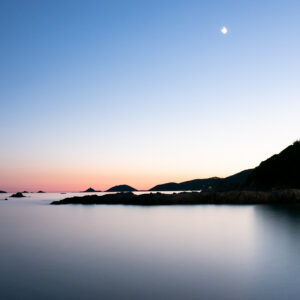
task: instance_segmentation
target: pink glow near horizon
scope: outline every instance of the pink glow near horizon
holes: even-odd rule
[[[99,173],[84,171],[63,172],[45,171],[43,172],[36,170],[29,172],[24,171],[15,173],[12,171],[8,172],[4,175],[0,174],[0,180],[1,184],[0,189],[9,192],[25,191],[34,192],[41,190],[48,192],[76,192],[85,190],[90,187],[94,188],[96,190],[104,191],[116,185],[125,184],[129,185],[139,190],[147,190],[158,184],[170,182],[180,182],[200,178],[206,178],[218,175],[220,177],[225,177],[232,174],[220,174],[204,173],[199,175],[195,172],[190,174],[184,173],[180,176],[175,176],[172,172],[157,174],[143,174],[135,172],[129,173],[124,173],[119,174],[106,172],[106,176]]]
[[[40,190],[47,192],[77,192],[85,190],[90,187],[96,190],[104,191],[116,185],[126,184],[138,190],[147,190],[158,184],[170,182],[180,182],[194,179],[196,178],[186,178],[171,180],[165,178],[149,179],[146,183],[124,179],[124,180],[108,182],[103,180],[96,179],[92,180],[85,180],[84,178],[81,180],[69,180],[59,183],[55,181],[49,180],[32,180],[32,183],[30,180],[18,181],[12,184],[8,183],[2,184],[0,190],[4,190],[8,192],[27,191],[32,192],[36,192]]]
[[[277,147],[267,145],[254,148],[237,146],[224,148],[215,146],[211,148],[202,148],[197,156],[197,148],[189,150],[193,155],[183,155],[179,152],[173,152],[173,156],[177,156],[177,160],[160,151],[147,156],[147,152],[144,153],[145,161],[141,157],[137,156],[128,160],[132,154],[124,151],[116,162],[116,156],[111,156],[106,159],[91,161],[88,155],[82,159],[78,156],[74,156],[74,152],[70,152],[69,156],[62,158],[60,163],[54,163],[54,159],[32,157],[24,161],[15,156],[15,162],[4,161],[0,170],[0,189],[9,192],[25,191],[34,192],[41,190],[48,192],[79,192],[91,187],[97,190],[104,191],[116,185],[127,184],[138,190],[148,190],[156,185],[171,182],[181,182],[196,179],[215,177],[226,177],[247,169],[257,166],[261,161],[284,149],[289,143],[278,143]]]
[[[164,159],[157,154],[149,157],[144,161],[137,156],[136,161],[132,160],[128,161],[121,157],[116,163],[113,156],[109,159],[92,163],[86,159],[74,158],[74,153],[57,164],[48,159],[41,159],[31,158],[31,163],[18,160],[13,164],[4,163],[0,171],[0,189],[9,192],[25,191],[34,192],[41,190],[48,192],[77,192],[85,190],[90,187],[99,190],[104,191],[116,185],[125,184],[129,185],[138,190],[147,190],[158,184],[173,182],[181,182],[196,179],[214,177],[225,177],[239,172],[245,169],[252,168],[271,155],[278,152],[284,148],[280,143],[276,150],[260,148],[248,149],[248,153],[244,154],[247,148],[229,147],[225,150],[219,151],[220,147],[214,147],[213,151],[205,152],[202,147],[202,155],[184,156],[178,157],[178,161],[168,158],[165,154]],[[214,159],[207,159],[212,156]]]

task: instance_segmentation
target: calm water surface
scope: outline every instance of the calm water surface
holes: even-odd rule
[[[51,194],[29,194],[27,198],[3,200],[5,196],[0,195],[0,299],[300,299],[300,207],[291,207],[212,205],[156,207],[82,205],[50,206],[49,202],[71,195]]]

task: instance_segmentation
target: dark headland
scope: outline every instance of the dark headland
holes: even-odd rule
[[[0,190],[0,193],[6,193],[8,192],[4,191]]]
[[[278,154],[276,154],[264,161],[257,167],[251,173],[248,178],[246,184],[247,187],[261,188],[265,189],[278,188],[283,189],[287,188],[300,189],[300,141],[296,141],[296,142],[288,147]]]
[[[150,190],[156,190],[167,191],[171,189],[176,191],[189,189],[191,192],[186,192],[169,194],[155,193],[136,195],[131,192],[105,195],[101,196],[93,195],[69,198],[59,201],[55,201],[51,204],[105,204],[154,205],[217,204],[262,204],[285,203],[300,203],[300,142],[298,141],[281,152],[262,162],[259,166],[252,170],[246,170],[234,175],[222,179],[220,178],[198,179],[177,184],[173,183],[158,185]],[[202,192],[193,192],[197,188],[202,189]]]

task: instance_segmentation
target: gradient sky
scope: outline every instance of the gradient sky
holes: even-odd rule
[[[280,151],[299,137],[300,121],[300,0],[199,1],[140,1],[24,1],[2,0],[0,4],[0,102],[1,106],[0,131],[0,188],[9,191],[42,189],[48,191],[78,191],[91,186],[98,189],[105,189],[117,184],[128,184],[140,189],[147,189],[158,183],[216,176],[222,177],[258,165],[260,161]],[[228,26],[229,33],[223,36],[220,31],[222,26]]]

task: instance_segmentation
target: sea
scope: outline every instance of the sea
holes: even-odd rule
[[[45,194],[25,194],[27,198],[9,198],[10,194],[0,194],[0,300],[21,299],[150,299],[262,299],[266,300],[287,299],[300,299],[300,206],[276,205],[201,205],[155,206],[93,205],[49,205],[52,201],[83,194],[43,193]]]

